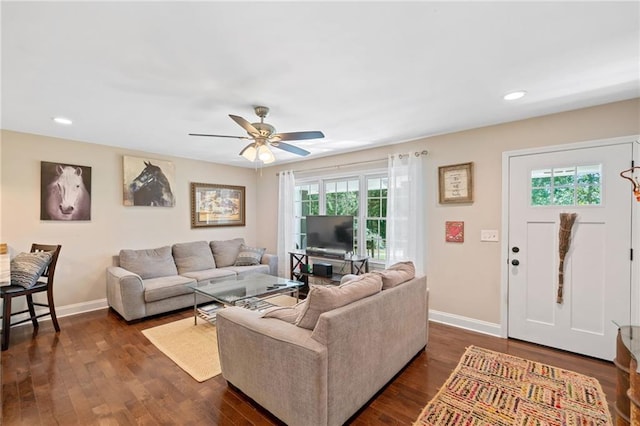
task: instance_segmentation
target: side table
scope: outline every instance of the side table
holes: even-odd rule
[[[638,359],[640,356],[640,326],[619,326],[616,344],[616,356],[614,363],[617,369],[617,377],[615,411],[616,417],[616,426],[640,425],[640,372],[638,372]]]

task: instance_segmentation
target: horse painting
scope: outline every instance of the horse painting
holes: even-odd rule
[[[47,170],[54,169],[53,176],[45,187],[43,181],[43,204],[41,207],[41,219],[48,220],[91,220],[91,198],[90,193],[85,184],[83,178],[83,168],[79,166],[66,165],[42,162],[42,177],[44,182],[47,178]]]
[[[174,206],[174,196],[171,189],[170,183],[160,167],[153,164],[149,161],[144,161],[145,168],[142,171],[129,185],[129,189],[133,196],[133,206]]]

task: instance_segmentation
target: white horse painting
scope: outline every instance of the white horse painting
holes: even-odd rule
[[[83,168],[79,166],[56,164],[47,163],[43,162],[43,205],[41,209],[41,219],[48,220],[90,220],[91,206],[91,198],[83,179]],[[45,176],[45,164],[48,164],[50,169],[55,166],[53,175],[46,187],[44,186]]]

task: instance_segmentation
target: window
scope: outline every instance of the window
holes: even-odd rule
[[[341,177],[321,178],[311,178],[302,180],[296,183],[295,205],[296,229],[296,243],[299,248],[306,249],[306,215],[354,215],[354,252],[360,254],[367,254],[371,261],[384,261],[386,257],[386,223],[387,201],[387,177],[386,172],[363,172],[359,174]],[[367,224],[363,234],[359,228],[362,223]]]
[[[367,194],[366,241],[366,249],[367,253],[372,259],[381,260],[386,259],[386,226],[387,196],[388,181],[386,177],[371,177],[367,178]]]
[[[357,218],[359,210],[359,195],[360,181],[357,179],[346,179],[344,180],[326,181],[324,185],[325,203],[325,212],[322,214],[331,215],[352,215]]]
[[[306,215],[318,215],[320,210],[319,207],[319,187],[317,183],[315,184],[304,184],[296,185],[294,200],[295,216],[297,225],[294,233],[297,249],[302,249],[306,248]]]
[[[570,206],[601,205],[601,165],[588,165],[586,166],[571,166],[548,169],[535,170],[531,171],[531,189],[530,198],[532,206]]]

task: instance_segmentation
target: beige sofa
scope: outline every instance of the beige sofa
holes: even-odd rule
[[[121,250],[119,255],[114,260],[115,265],[107,268],[106,276],[107,303],[126,320],[130,321],[191,306],[194,302],[193,291],[186,285],[191,284],[203,285],[231,279],[252,273],[277,274],[277,255],[264,253],[264,250],[246,246],[242,238],[224,241],[199,241],[176,244],[152,249],[134,250]],[[199,296],[198,303],[211,301],[203,296]]]
[[[338,308],[321,313],[313,329],[307,329],[277,318],[264,318],[262,313],[236,307],[223,309],[217,316],[218,344],[223,377],[231,384],[290,426],[339,425],[345,422],[365,404],[417,354],[426,346],[428,329],[428,292],[425,276],[420,276]]]

